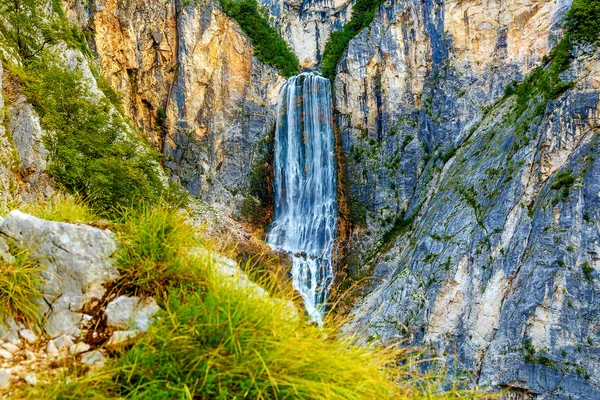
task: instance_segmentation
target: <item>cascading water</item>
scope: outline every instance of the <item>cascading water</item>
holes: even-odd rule
[[[334,243],[337,233],[337,178],[332,119],[332,103],[331,86],[329,80],[312,73],[304,73],[289,79],[281,92],[278,107],[278,118],[275,137],[274,166],[275,217],[266,241],[275,250],[289,252],[293,258],[292,276],[294,288],[300,293],[304,301],[307,313],[312,320],[321,323],[324,309],[334,279],[333,262]]]

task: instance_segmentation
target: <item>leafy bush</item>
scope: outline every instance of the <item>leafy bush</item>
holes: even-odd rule
[[[384,0],[357,0],[353,7],[352,12],[351,20],[339,31],[332,32],[325,48],[322,59],[322,75],[333,82],[335,79],[337,66],[343,56],[344,52],[348,49],[349,43],[355,37],[365,28],[370,25],[374,18],[378,9],[384,2]]]
[[[3,261],[0,257],[0,324],[5,324],[4,317],[11,316],[30,325],[37,325],[40,320],[40,308],[37,301],[41,294],[41,286],[43,281],[42,272],[42,267],[36,262],[29,260],[29,252],[25,250],[20,250],[13,253],[14,260],[10,262]]]
[[[581,267],[585,278],[590,282],[592,282],[593,279],[592,274],[595,271],[587,261],[583,263]]]
[[[20,76],[25,94],[40,116],[42,125],[49,134],[45,139],[50,155],[49,172],[69,191],[80,195],[102,215],[112,215],[114,207],[135,205],[144,202],[154,203],[163,193],[163,186],[158,175],[158,156],[143,144],[143,139],[128,132],[129,128],[112,108],[107,98],[97,99],[90,97],[89,90],[80,71],[72,71],[56,57],[44,52],[26,64]]]
[[[572,5],[571,9],[567,13],[565,17],[565,28],[572,40],[593,43],[599,39],[600,31],[600,0],[575,0]]]
[[[90,54],[85,37],[79,27],[68,25],[60,0],[52,0],[52,13],[47,13],[47,2],[43,0],[0,0],[0,15],[4,17],[0,19],[0,29],[7,43],[14,48],[22,59],[30,59],[36,56],[50,45],[63,41],[72,47],[80,49],[85,54]]]
[[[262,62],[278,69],[283,76],[288,77],[295,75],[299,72],[300,68],[299,60],[279,34],[269,23],[259,6],[256,0],[220,0],[221,7],[226,14],[236,20],[242,29],[251,38],[254,48],[256,57]]]

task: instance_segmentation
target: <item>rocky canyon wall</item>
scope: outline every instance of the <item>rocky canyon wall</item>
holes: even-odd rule
[[[511,388],[516,398],[592,398],[600,396],[598,362],[600,316],[597,310],[598,268],[595,246],[600,238],[597,223],[596,133],[599,94],[597,84],[597,53],[595,47],[575,49],[576,60],[562,77],[575,85],[556,100],[537,107],[533,100],[525,114],[517,114],[514,97],[504,97],[506,87],[512,80],[522,80],[561,39],[560,20],[571,4],[563,1],[391,1],[382,6],[374,23],[354,40],[337,70],[336,101],[345,155],[350,207],[357,227],[350,243],[349,271],[358,277],[373,272],[378,278],[354,308],[351,330],[366,331],[365,339],[387,341],[404,338],[413,343],[431,346],[433,353],[445,359],[453,373],[467,372],[476,383]]]
[[[274,127],[275,113],[279,91],[284,82],[275,69],[264,65],[255,59],[252,45],[235,21],[226,16],[214,2],[173,2],[97,0],[88,5],[76,2],[70,4],[69,18],[91,31],[91,43],[109,83],[121,94],[126,113],[164,154],[164,165],[171,173],[172,178],[179,181],[193,195],[238,217],[245,198],[252,168],[258,162],[267,138]]]

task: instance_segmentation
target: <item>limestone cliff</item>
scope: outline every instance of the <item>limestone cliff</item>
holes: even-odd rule
[[[350,19],[353,1],[349,0],[260,0],[261,4],[266,8],[283,37],[290,45],[299,58],[302,66],[308,69],[314,69],[320,63],[324,48],[330,33],[334,30],[339,30]]]
[[[120,2],[109,0],[96,2],[89,8],[75,2],[70,5],[70,18],[92,32],[91,45],[101,63],[104,75],[115,89],[121,94],[127,114],[164,153],[164,165],[192,194],[231,214],[239,216],[240,207],[246,197],[249,176],[262,151],[263,143],[274,126],[274,116],[279,90],[283,82],[277,71],[258,62],[253,56],[254,51],[251,42],[236,23],[226,16],[214,2],[189,2],[185,5],[177,1],[158,3],[150,0]]]
[[[427,344],[454,369],[470,373],[478,383],[510,388],[518,398],[593,398],[600,396],[598,362],[598,267],[595,247],[600,237],[595,221],[597,213],[596,137],[599,94],[597,84],[598,55],[594,47],[575,49],[576,60],[562,78],[574,82],[574,88],[535,111],[535,101],[522,116],[515,113],[515,98],[503,98],[508,83],[523,79],[561,37],[560,19],[571,3],[556,1],[423,1],[389,1],[381,8],[374,23],[354,40],[338,69],[336,100],[345,155],[349,201],[357,227],[350,245],[350,274],[368,273],[367,264],[379,279],[355,308],[350,329],[367,332],[367,337],[387,341],[405,338],[414,343]]]

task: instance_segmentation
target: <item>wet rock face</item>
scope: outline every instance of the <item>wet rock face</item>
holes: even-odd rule
[[[264,6],[273,19],[284,40],[288,43],[298,57],[302,67],[309,69],[315,69],[321,60],[325,46],[331,32],[335,30],[339,30],[350,20],[353,1],[349,0],[259,0],[260,4]]]
[[[597,117],[600,105],[598,53],[593,49],[576,49],[576,60],[565,77],[576,82],[574,88],[536,112],[535,101],[523,116],[514,115],[514,99],[502,99],[506,83],[523,77],[552,45],[558,22],[570,2],[426,2],[396,1],[383,6],[372,26],[353,41],[337,72],[336,97],[351,207],[367,211],[366,227],[354,231],[355,259],[370,261],[376,275],[385,280],[355,306],[349,330],[366,331],[365,339],[395,340],[399,336],[417,344],[432,344],[435,354],[446,359],[450,367],[472,373],[478,383],[512,388],[517,398],[561,398],[583,399],[600,397],[598,296],[599,292],[597,246],[600,236],[597,224],[598,204]],[[394,229],[392,223],[402,216],[409,220],[405,230]]]

